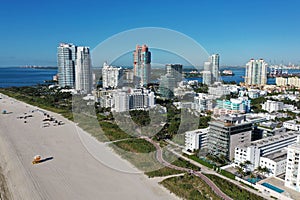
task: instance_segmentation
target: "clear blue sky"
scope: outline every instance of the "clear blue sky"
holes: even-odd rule
[[[130,0],[114,1],[79,0],[68,1],[62,0],[40,1],[28,0],[7,0],[0,3],[0,22],[1,26],[0,37],[0,66],[11,66],[32,64],[41,65],[56,65],[56,48],[59,42],[70,42],[80,45],[90,46],[92,48],[110,36],[129,29],[141,27],[162,27],[172,29],[183,33],[193,38],[199,43],[210,53],[220,53],[222,65],[242,65],[252,58],[264,58],[267,62],[271,61],[300,64],[300,1],[296,0],[230,0],[226,1],[216,0],[192,0],[182,1],[168,0],[134,1]]]

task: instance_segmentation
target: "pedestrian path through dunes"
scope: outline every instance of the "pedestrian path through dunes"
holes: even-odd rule
[[[112,163],[118,162],[120,169],[134,171],[135,169],[128,162],[123,160],[112,152],[105,144],[96,145],[95,140],[86,133],[81,130],[77,129],[75,124],[54,113],[47,112],[55,121],[43,121],[45,117],[44,113],[39,109],[0,94],[0,111],[6,109],[7,114],[0,114],[0,164],[7,179],[7,185],[14,199],[123,199],[178,199],[153,180],[149,179],[141,173],[134,174],[121,172],[110,168],[100,162],[86,150],[79,136],[81,134],[87,144],[93,144],[93,154],[105,155],[105,159],[110,159]],[[46,159],[45,162],[33,165],[32,160],[35,155],[41,155],[42,159]],[[64,122],[58,126],[59,121]],[[23,116],[27,116],[25,120]],[[29,117],[26,115],[33,115]]]

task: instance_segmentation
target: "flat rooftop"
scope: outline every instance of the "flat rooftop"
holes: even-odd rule
[[[295,131],[290,131],[283,133],[273,136],[269,137],[254,141],[253,142],[238,146],[241,147],[247,147],[252,146],[261,147],[275,143],[279,141],[286,140],[292,138],[297,137],[300,133]]]
[[[273,153],[274,154],[270,154],[266,156],[262,156],[262,157],[269,158],[269,159],[274,161],[277,162],[284,160],[288,159],[287,158],[287,151],[285,150],[282,151]]]

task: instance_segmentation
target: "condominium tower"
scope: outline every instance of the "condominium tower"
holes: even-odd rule
[[[75,67],[75,89],[80,92],[83,93],[89,93],[91,92],[92,84],[92,77],[91,64],[90,51],[88,47],[84,47],[80,46],[81,47],[77,47],[77,55]]]
[[[116,67],[110,66],[105,62],[103,65],[102,72],[102,76],[103,88],[117,88],[122,86],[123,84],[123,69],[120,67]]]
[[[219,54],[214,54],[209,57],[209,61],[211,64],[211,70],[212,74],[213,82],[218,82],[220,81],[219,68]]]
[[[71,44],[61,43],[57,49],[57,54],[58,74],[58,82],[60,87],[67,87],[74,88],[75,84],[75,71],[76,55],[76,51],[77,47],[75,45]]]
[[[134,70],[135,82],[136,86],[143,86],[147,85],[150,81],[151,69],[151,53],[148,49],[148,46],[146,45],[141,46],[137,45],[136,48],[136,49],[133,54],[134,64],[133,62]]]
[[[245,83],[249,85],[265,85],[267,82],[267,63],[262,59],[257,60],[251,59],[246,65],[246,72],[245,79]]]
[[[92,79],[90,51],[88,47],[75,46],[74,44],[61,43],[57,49],[57,53],[58,75],[58,82],[60,87],[68,87],[76,89],[79,93],[90,93],[92,86]]]

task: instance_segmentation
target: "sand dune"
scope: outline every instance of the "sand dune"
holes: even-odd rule
[[[115,170],[107,166],[100,162],[86,150],[80,138],[85,140],[85,143],[93,145],[94,151],[99,153],[99,157],[117,165],[121,169],[125,171],[138,171],[129,163],[113,153],[108,147],[96,141],[86,133],[80,129],[78,129],[74,123],[70,122],[58,115],[47,111],[49,114],[65,124],[60,126],[53,126],[53,122],[46,128],[43,123],[44,116],[41,111],[36,111],[36,108],[5,96],[1,94],[0,105],[0,112],[4,109],[10,114],[0,114],[0,163],[2,167],[3,173],[7,179],[7,185],[11,193],[13,199],[108,199],[178,199],[153,180],[149,179],[141,173],[126,173]],[[40,154],[44,158],[54,157],[40,164],[34,165],[31,163],[32,159],[36,154]],[[32,117],[18,119],[18,117],[23,117],[30,114]]]

